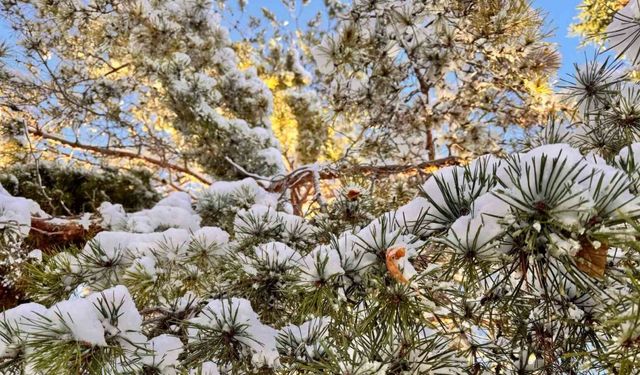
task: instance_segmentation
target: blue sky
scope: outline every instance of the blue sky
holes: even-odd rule
[[[546,14],[547,30],[554,32],[550,41],[557,43],[560,52],[562,56],[562,65],[558,74],[558,78],[566,77],[568,73],[573,72],[573,63],[584,64],[586,51],[588,56],[592,56],[594,50],[593,47],[580,48],[580,37],[569,35],[569,26],[574,22],[578,12],[577,7],[583,0],[531,0],[534,7],[542,10]],[[277,0],[249,0],[247,8],[250,14],[261,17],[261,8],[266,7],[275,13],[280,19],[287,19],[288,14],[283,5]],[[302,19],[309,19],[319,10],[321,10],[321,0],[312,0],[309,6],[305,7]]]
[[[571,36],[568,31],[569,25],[573,23],[578,13],[577,6],[583,1],[579,0],[533,0],[533,5],[537,8],[542,10],[546,13],[548,26],[554,35],[550,40],[558,44],[558,48],[562,56],[562,66],[558,74],[561,77],[566,77],[567,73],[573,72],[573,63],[583,64],[585,60],[585,51],[589,57],[593,55],[594,47],[579,48],[580,38],[576,36]]]
[[[562,56],[562,66],[559,72],[559,77],[565,77],[569,72],[573,71],[573,63],[583,63],[585,50],[588,54],[592,54],[593,48],[579,48],[580,37],[570,36],[568,31],[569,25],[573,22],[578,12],[576,8],[581,2],[581,0],[533,0],[533,5],[542,10],[547,14],[548,29],[553,31],[554,35],[550,40],[558,44],[559,50]],[[248,5],[250,13],[257,16],[261,16],[260,8],[264,6],[268,7],[278,15],[284,15],[285,9],[278,0],[249,0]],[[305,9],[302,19],[310,19],[320,8],[321,0],[313,0],[310,6]],[[0,19],[0,41],[10,39],[9,31]]]

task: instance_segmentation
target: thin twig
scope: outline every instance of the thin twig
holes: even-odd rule
[[[165,160],[142,154],[142,153],[119,148],[103,147],[86,144],[77,141],[71,141],[62,137],[49,133],[45,132],[40,129],[33,127],[27,128],[31,134],[72,147],[90,151],[106,155],[132,159],[140,159],[157,166],[174,170],[189,175],[206,184],[212,184],[211,180],[202,174],[193,170],[187,166],[182,166]]]
[[[263,176],[249,172],[241,166],[234,162],[231,158],[225,156],[225,160],[229,163],[241,173],[247,177],[251,177],[257,180],[268,181],[272,180],[271,179],[271,178]]]
[[[320,212],[325,213],[327,212],[327,203],[323,196],[322,195],[320,184],[320,175],[317,167],[312,170],[313,182],[313,184],[315,193],[314,197],[320,206]]]
[[[344,175],[362,174],[385,175],[390,175],[404,173],[416,170],[420,171],[427,168],[438,167],[442,167],[452,165],[458,165],[464,162],[463,158],[451,156],[443,158],[427,161],[418,164],[378,165],[355,165],[351,166],[321,165],[315,164],[303,166],[285,175],[267,177],[248,172],[228,157],[224,158],[233,166],[244,175],[258,180],[270,182],[268,190],[277,192],[286,190],[286,188],[292,187],[309,180],[313,181],[315,173],[317,176],[318,180],[334,179]]]

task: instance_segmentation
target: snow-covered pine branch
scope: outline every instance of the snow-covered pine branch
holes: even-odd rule
[[[103,225],[112,230],[99,233],[84,248],[46,257],[32,274],[30,297],[45,304],[22,305],[3,314],[4,366],[48,372],[76,364],[75,372],[92,371],[134,372],[150,369],[164,373],[187,371],[214,363],[219,371],[255,371],[288,373],[306,368],[332,372],[362,367],[373,373],[398,366],[420,372],[499,367],[514,370],[551,368],[563,371],[589,363],[593,368],[609,369],[616,366],[612,359],[637,354],[633,341],[638,334],[631,296],[640,295],[635,278],[640,197],[635,189],[639,176],[624,167],[638,162],[637,143],[623,150],[613,165],[563,144],[549,144],[505,158],[483,156],[464,166],[449,166],[438,171],[423,185],[421,197],[360,227],[350,227],[327,243],[319,243],[318,227],[287,212],[276,197],[249,179],[236,183],[213,183],[194,210],[189,196],[175,192],[150,209],[128,214],[110,203],[102,206]],[[215,218],[223,228],[201,226],[204,217]],[[594,353],[565,359],[563,352],[582,353]],[[403,252],[390,258],[389,251],[401,248]]]

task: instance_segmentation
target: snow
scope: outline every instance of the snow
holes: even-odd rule
[[[502,160],[495,156],[490,154],[486,155],[483,155],[471,161],[469,165],[469,169],[471,173],[475,176],[482,174],[487,174],[492,175],[502,164]]]
[[[83,253],[90,254],[93,250],[92,246],[99,247],[102,252],[110,259],[116,259],[121,257],[123,251],[127,249],[133,238],[142,237],[126,232],[118,232],[104,231],[99,233],[90,241],[84,246]]]
[[[178,94],[185,95],[189,94],[190,92],[190,87],[191,89],[189,82],[183,78],[179,79],[176,79],[171,82],[171,87],[174,92]]]
[[[464,167],[450,166],[449,167],[445,167],[438,170],[423,184],[422,189],[425,195],[429,197],[430,201],[434,201],[436,205],[441,206],[445,204],[445,197],[441,188],[441,185],[448,186],[455,186],[462,182],[464,175]]]
[[[496,173],[500,183],[504,186],[515,186],[518,182],[518,178],[533,178],[533,173],[538,172],[536,177],[544,181],[552,181],[551,177],[551,173],[560,174],[567,179],[576,179],[587,166],[583,157],[578,150],[573,148],[567,144],[548,144],[537,147],[525,153],[515,154],[508,159],[506,163],[502,163],[498,168]],[[542,163],[544,158],[546,161],[543,167]],[[552,165],[557,162],[556,168]],[[560,180],[564,183],[567,180]],[[545,184],[544,188],[550,184]]]
[[[42,261],[42,257],[43,255],[42,250],[38,249],[34,249],[29,252],[28,255],[29,258],[35,259],[41,262]]]
[[[419,211],[420,207],[424,211],[419,234],[424,235],[445,229],[458,217],[460,209],[467,207],[472,200],[490,189],[493,182],[489,177],[494,175],[500,163],[493,157],[485,156],[474,161],[467,167],[452,166],[439,169],[423,184],[422,189],[426,199],[416,203],[412,211]]]
[[[557,257],[564,256],[574,256],[580,251],[581,247],[579,242],[570,238],[563,238],[553,232],[549,237],[550,250],[551,254]]]
[[[163,334],[149,340],[146,346],[150,352],[142,357],[143,364],[161,370],[163,370],[168,367],[176,367],[178,364],[178,357],[183,351],[183,345],[179,338],[171,335]]]
[[[217,365],[215,362],[207,361],[209,362],[204,362],[200,367],[199,369],[192,369],[189,373],[189,375],[220,375],[220,373]]]
[[[579,322],[584,318],[585,314],[585,312],[573,304],[572,303],[568,309],[568,314],[570,318],[577,322]]]
[[[262,263],[274,269],[278,269],[282,267],[294,267],[300,264],[302,257],[299,253],[285,244],[280,242],[270,242],[257,246],[255,249],[255,253],[258,260]]]
[[[99,292],[94,293],[87,297],[86,301],[94,305],[96,309],[103,326],[108,336],[116,336],[132,332],[136,332],[140,331],[142,323],[142,319],[129,292],[125,286],[119,285],[112,288]]]
[[[78,220],[78,224],[80,224],[84,230],[89,230],[89,229],[91,225],[91,215],[90,213],[86,213],[82,215],[82,217]]]
[[[98,209],[98,212],[102,218],[102,226],[114,230],[124,230],[127,224],[127,220],[125,210],[121,204],[113,204],[109,202],[102,202]]]
[[[170,228],[163,232],[147,233],[137,233],[104,231],[97,234],[91,241],[86,244],[83,250],[83,254],[92,254],[92,246],[98,246],[108,259],[115,260],[119,260],[126,264],[130,264],[134,258],[142,256],[151,256],[163,258],[174,258],[184,252],[191,240],[191,235],[187,230]]]
[[[510,207],[507,203],[500,199],[493,193],[489,192],[478,197],[473,201],[471,209],[474,217],[481,216],[486,219],[493,218],[494,220],[505,219],[510,212]]]
[[[242,344],[243,348],[242,354],[250,357],[255,367],[267,366],[273,368],[279,367],[279,355],[277,351],[275,338],[277,334],[276,330],[260,322],[258,315],[252,310],[249,300],[238,298],[220,299],[212,300],[206,305],[198,316],[190,320],[193,326],[188,329],[189,343],[198,342],[208,333],[201,332],[198,327],[202,326],[228,333],[232,331],[236,332],[232,339]]]
[[[238,199],[241,197],[245,197],[253,204],[272,207],[276,207],[278,203],[278,194],[274,193],[270,193],[258,185],[258,184],[253,178],[246,178],[239,181],[218,181],[212,184],[204,193],[204,195],[214,198],[231,199]]]
[[[278,345],[279,349],[288,351],[289,348],[292,348],[294,352],[289,354],[295,355],[298,359],[303,360],[307,358],[318,358],[324,353],[323,340],[328,336],[327,330],[332,318],[327,317],[317,317],[307,321],[300,325],[288,325],[282,328],[278,334]]]
[[[0,229],[7,228],[7,227],[16,229],[19,234],[23,237],[25,237],[29,234],[31,223],[31,217],[36,214],[40,214],[42,211],[37,203],[32,200],[20,197],[12,197],[3,187],[0,191]]]
[[[423,184],[422,189],[425,195],[438,207],[446,207],[446,197],[461,201],[465,201],[486,191],[488,186],[482,184],[479,177],[486,175],[492,175],[500,163],[498,160],[490,156],[484,156],[471,162],[467,167],[453,166],[445,167],[438,170]]]
[[[184,229],[194,231],[200,228],[200,224],[201,218],[195,214],[192,206],[191,199],[188,194],[181,192],[174,192],[157,203],[154,207],[129,214],[125,213],[123,207],[119,204],[112,204],[108,202],[103,202],[100,206],[98,210],[102,218],[102,224],[106,227],[113,230],[127,230],[139,233],[148,233],[155,232],[161,229],[174,228]]]
[[[615,171],[615,168],[608,165],[606,161],[599,155],[594,151],[591,151],[584,156],[584,158],[587,162],[595,167],[597,166],[598,167],[604,169],[614,169]]]
[[[631,193],[630,189],[633,183],[629,178],[626,173],[613,167],[607,166],[597,165],[589,178],[581,182],[581,185],[586,187],[591,195],[591,199],[594,203],[594,207],[599,217],[611,219],[623,219],[640,215],[640,197]]]
[[[326,281],[336,276],[343,275],[345,272],[340,263],[340,255],[338,251],[326,245],[320,245],[315,248],[306,256],[302,259],[300,268],[302,272],[301,278],[303,282],[314,283],[320,281]]]
[[[191,197],[187,193],[183,192],[173,192],[155,204],[156,207],[159,206],[178,207],[183,209],[188,212],[193,212]]]
[[[397,265],[405,280],[410,280],[417,275],[417,272],[409,260],[410,252],[406,251],[404,255],[395,261]],[[406,246],[401,246],[404,247]]]
[[[579,151],[566,144],[552,144],[538,147],[524,154],[520,154],[512,159],[510,164],[502,167],[503,171],[499,175],[500,183],[505,187],[495,190],[496,196],[508,203],[515,210],[532,214],[541,208],[560,224],[568,228],[580,226],[587,218],[592,209],[594,204],[588,190],[576,183],[587,177],[591,170],[589,165]]]
[[[191,64],[191,58],[185,53],[179,52],[177,52],[173,54],[173,61],[174,63],[182,68],[185,68]]]
[[[619,165],[623,165],[630,164],[632,161],[636,166],[640,166],[640,143],[634,143],[626,147],[622,148],[616,157],[616,163]]]
[[[61,301],[51,307],[46,316],[51,322],[54,329],[69,332],[74,340],[86,343],[95,346],[107,346],[105,339],[105,331],[101,320],[91,301],[83,299]]]
[[[616,341],[621,344],[624,344],[632,342],[636,340],[640,337],[640,326],[637,321],[637,317],[640,311],[640,305],[636,302],[631,305],[626,312],[618,318],[625,320],[620,324],[620,333]]]
[[[281,240],[292,246],[296,246],[301,245],[301,242],[309,242],[316,231],[316,228],[309,224],[304,218],[280,211],[277,211],[275,207],[261,204],[254,204],[248,210],[242,209],[238,211],[234,220],[234,231],[237,239],[242,240],[254,237],[259,237],[270,236]]]
[[[259,127],[255,127],[250,129],[251,135],[257,138],[260,143],[267,143],[271,141],[273,136],[271,132],[268,129]],[[251,180],[253,179],[249,178],[247,178]]]
[[[424,242],[418,240],[414,235],[408,234],[403,234],[402,229],[398,227],[393,220],[392,213],[388,213],[376,219],[356,233],[356,245],[365,251],[375,254],[393,247],[402,246],[406,248],[408,256],[415,256],[415,249],[419,248]]]
[[[237,239],[244,239],[249,238],[274,231],[281,225],[279,218],[278,213],[274,208],[258,204],[254,204],[248,211],[243,209],[237,212],[236,218],[234,220],[234,230]]]
[[[366,251],[359,246],[355,246],[359,238],[354,235],[349,233],[345,233],[336,240],[335,248],[340,257],[341,268],[347,273],[353,273],[358,274],[361,276],[365,274],[368,268],[377,263],[378,260],[375,254]]]
[[[548,144],[537,147],[521,155],[520,162],[524,168],[525,165],[535,165],[536,163],[540,163],[544,155],[547,159],[559,160],[567,160],[567,164],[564,168],[571,168],[575,166],[581,166],[584,158],[580,151],[567,144]],[[546,169],[545,172],[549,172]]]
[[[171,303],[170,306],[174,311],[178,312],[182,312],[188,309],[198,305],[202,300],[194,293],[188,290],[183,296],[177,298],[174,303]]]
[[[30,325],[41,316],[47,314],[47,309],[42,305],[35,303],[25,303],[5,311],[0,314],[0,357],[13,357],[18,354],[18,345],[27,338],[30,331]]]
[[[141,211],[128,215],[127,225],[133,232],[144,233],[154,232],[160,229],[173,228],[185,229],[192,231],[199,230],[201,218],[189,211],[179,207],[157,205],[150,209]]]
[[[480,196],[473,201],[471,210],[471,214],[460,217],[452,224],[445,239],[452,247],[463,254],[471,253],[481,259],[490,259],[507,249],[499,247],[498,241],[505,232],[507,221],[512,217],[510,214],[510,207],[507,203],[496,197],[493,193],[489,192]]]
[[[193,233],[194,240],[199,240],[200,244],[206,247],[215,246],[213,245],[221,246],[229,242],[229,234],[225,231],[217,227],[204,227]]]
[[[203,227],[193,233],[193,242],[199,246],[217,255],[223,255],[229,242],[229,234],[225,231],[217,227]]]
[[[410,232],[418,234],[426,234],[421,229],[428,223],[427,214],[434,210],[434,208],[428,200],[422,197],[418,197],[396,210],[395,215],[395,221],[400,225],[406,228]]]
[[[205,74],[201,73],[194,73],[194,81],[196,85],[196,90],[206,93],[214,90],[217,83],[216,79]]]
[[[283,212],[277,212],[278,219],[283,225],[283,231],[282,235],[285,240],[300,238],[308,238],[315,233],[315,229],[311,224],[307,223],[305,219],[299,216],[285,213]]]
[[[80,266],[77,257],[67,252],[61,252],[54,255],[49,263],[50,265],[59,266],[64,266],[61,268],[66,269],[68,265],[68,267],[71,272],[75,274],[79,273],[81,271]],[[57,271],[54,269],[47,269],[47,271],[53,272]]]
[[[320,45],[312,49],[312,53],[316,63],[318,70],[323,74],[327,75],[332,74],[335,70],[335,66],[334,59],[335,61],[336,51],[335,46],[339,43],[334,36],[330,35],[325,35],[322,40]]]
[[[577,239],[587,227],[587,219],[602,212],[605,219],[617,219],[640,212],[640,200],[631,188],[633,177],[593,154],[583,157],[578,150],[564,144],[544,145],[501,162],[492,156],[476,159],[465,167],[447,167],[437,172],[423,186],[427,198],[419,197],[396,210],[380,216],[361,229],[343,233],[329,244],[316,246],[310,252],[287,241],[313,237],[318,230],[301,217],[277,211],[278,197],[266,191],[253,179],[231,182],[216,182],[205,193],[233,201],[234,208],[251,207],[238,211],[234,223],[236,239],[251,238],[274,228],[274,237],[283,239],[245,248],[231,241],[230,234],[218,227],[201,227],[188,194],[174,193],[157,203],[152,209],[126,215],[121,206],[105,203],[99,208],[106,226],[127,228],[135,232],[105,231],[97,234],[76,259],[70,252],[55,255],[56,262],[69,263],[72,273],[81,273],[93,244],[101,248],[106,258],[119,261],[122,270],[145,273],[154,279],[161,273],[165,262],[179,263],[184,272],[200,275],[207,270],[183,261],[195,245],[205,248],[214,255],[224,255],[229,249],[238,250],[247,270],[257,268],[256,262],[281,272],[282,268],[300,270],[298,282],[310,290],[328,280],[335,280],[344,296],[351,283],[357,283],[373,272],[385,273],[382,255],[390,249],[403,247],[407,254],[395,260],[404,277],[409,280],[417,273],[409,260],[423,249],[424,241],[416,235],[426,235],[459,253],[472,254],[482,260],[507,260],[505,243],[511,233],[527,227],[523,233],[532,235],[554,258],[575,257],[582,246]],[[63,333],[54,339],[75,340],[102,347],[115,341],[134,353],[137,344],[150,350],[141,356],[142,363],[166,373],[181,368],[178,359],[185,348],[179,337],[164,333],[149,340],[141,333],[143,320],[128,290],[122,285],[90,294],[91,283],[80,285],[74,298],[57,303],[49,309],[37,304],[26,304],[2,313],[0,328],[0,355],[14,355],[31,319]],[[327,335],[330,318],[308,316],[302,325],[288,324],[278,330],[261,322],[248,299],[234,298],[209,300],[202,310],[193,307],[204,305],[199,295],[181,290],[158,300],[160,306],[179,313],[188,321],[188,344],[207,341],[214,335],[233,332],[243,358],[250,358],[254,366],[280,367],[278,349],[300,359],[316,358],[325,352],[321,343]],[[571,297],[571,302],[562,306],[565,316],[579,323],[593,308],[591,299],[578,296],[578,288],[569,281],[560,279],[564,283],[558,301]],[[542,293],[540,274],[516,270],[507,283],[525,277],[534,295]],[[483,327],[471,326],[469,339],[483,345],[491,342]],[[198,368],[189,370],[190,374],[220,374],[217,363],[205,362]],[[619,152],[620,165],[627,159],[640,156],[640,143]],[[434,290],[461,289],[455,282],[442,282],[428,287]],[[623,325],[623,337],[636,339],[639,335],[637,328]],[[498,284],[493,275],[482,281],[485,290]],[[535,206],[541,202],[549,204],[544,218]],[[561,260],[549,258],[555,270],[562,266]],[[167,224],[178,226],[161,232],[154,231]],[[368,362],[363,367],[380,368],[380,363]],[[15,199],[0,190],[0,199]],[[525,255],[540,258],[548,253]],[[494,186],[494,170],[500,182]],[[175,333],[180,328],[175,326],[167,329]],[[350,364],[339,363],[347,372]],[[531,315],[537,317],[543,312],[535,311]],[[419,334],[437,335],[433,331]],[[593,241],[595,249],[602,244]],[[163,213],[170,217],[155,217]],[[475,307],[476,300],[467,303]],[[7,326],[18,333],[8,332]]]
[[[148,256],[144,256],[135,259],[131,265],[127,270],[133,273],[143,273],[148,276],[153,280],[156,280],[158,271],[156,268],[156,261],[154,257]]]
[[[294,43],[291,43],[289,47],[290,55],[292,62],[292,68],[291,66],[292,71],[300,77],[303,82],[308,83],[312,82],[312,75],[305,69],[300,57],[300,53]]]
[[[274,147],[268,147],[268,148],[258,151],[257,155],[263,158],[265,162],[269,165],[276,166],[278,167],[277,172],[285,172],[285,167],[284,167],[282,154],[280,150]]]
[[[214,183],[209,187],[207,192],[210,194],[220,196],[225,196],[230,195],[241,189],[243,187],[249,187],[249,191],[259,188],[257,184],[254,179],[248,178],[238,181],[218,181]]]

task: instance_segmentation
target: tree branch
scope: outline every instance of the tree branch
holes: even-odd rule
[[[71,141],[57,135],[45,132],[40,129],[33,127],[28,127],[29,133],[34,135],[66,145],[71,147],[99,153],[105,155],[133,159],[139,159],[160,167],[169,169],[184,173],[195,178],[201,182],[207,184],[213,183],[206,176],[193,170],[187,166],[183,166],[161,159],[142,154],[141,153],[119,148],[108,148],[81,143],[77,141]]]
[[[270,184],[267,190],[275,192],[281,192],[287,189],[309,181],[320,180],[334,179],[344,175],[363,174],[380,176],[381,175],[390,175],[422,170],[426,168],[441,167],[452,165],[460,165],[465,159],[455,156],[451,156],[443,158],[427,161],[418,164],[374,165],[362,165],[338,166],[329,164],[325,165],[307,165],[294,170],[287,174],[282,176],[265,177],[248,172],[243,168],[228,158],[225,159],[240,172],[248,177],[263,181],[269,182]]]
[[[92,237],[104,229],[95,218],[89,222],[88,226],[83,226],[78,220],[74,219],[46,218],[32,217],[31,222],[31,229],[28,239],[32,245],[46,252],[55,253],[57,252],[56,248],[76,244],[82,245],[87,239]]]

